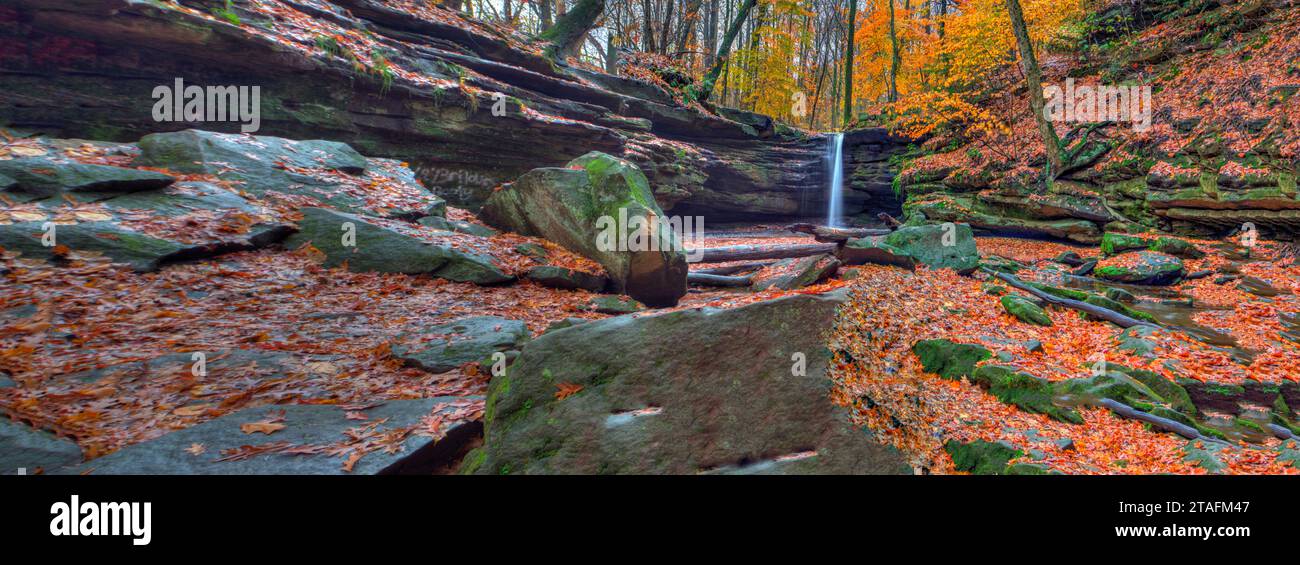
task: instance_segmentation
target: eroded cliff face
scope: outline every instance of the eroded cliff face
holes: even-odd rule
[[[906,211],[911,220],[964,222],[993,231],[1097,242],[1103,231],[1142,231],[1154,229],[1201,236],[1220,236],[1254,227],[1266,236],[1287,239],[1300,238],[1300,197],[1296,184],[1300,139],[1294,132],[1300,117],[1300,66],[1300,7],[1282,0],[1252,0],[1239,2],[1155,0],[1113,3],[1090,18],[1091,43],[1108,45],[1104,50],[1050,54],[1053,62],[1045,68],[1045,85],[1137,85],[1150,89],[1147,127],[1137,127],[1120,114],[1117,120],[1070,120],[1058,128],[1068,165],[1051,184],[1044,179],[1045,160],[1031,114],[1024,112],[1026,93],[1017,68],[1008,65],[1000,80],[1014,87],[997,90],[984,104],[999,116],[1010,116],[1010,135],[975,139],[933,138],[927,146],[933,152],[906,164],[898,186],[907,197]],[[1086,109],[1089,104],[1081,94],[1078,103]]]
[[[178,5],[150,0],[17,0],[0,9],[0,123],[23,133],[131,142],[148,133],[194,128],[238,132],[237,122],[155,121],[153,90],[182,78],[187,86],[260,86],[260,135],[345,141],[364,154],[407,161],[427,186],[456,205],[475,209],[495,187],[537,167],[557,166],[594,149],[622,157],[639,165],[650,179],[660,205],[670,213],[703,214],[712,221],[816,216],[825,210],[827,173],[826,138],[782,127],[765,116],[729,109],[710,115],[678,105],[669,92],[647,82],[551,63],[527,40],[415,1],[333,0],[233,0],[181,0]],[[876,130],[845,150],[860,162],[884,163],[895,140]],[[877,168],[850,191],[849,214],[876,202],[889,171]]]

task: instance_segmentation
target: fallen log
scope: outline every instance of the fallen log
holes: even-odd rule
[[[878,213],[878,218],[888,225],[891,230],[895,230],[904,224],[892,216],[886,213]]]
[[[764,268],[774,263],[774,261],[762,261],[756,262],[744,263],[726,266],[695,270],[690,272],[694,273],[716,275],[732,275],[739,272]]]
[[[695,262],[704,263],[716,263],[736,261],[771,259],[779,259],[810,256],[825,253],[833,253],[838,246],[834,243],[817,243],[774,246],[741,245],[713,248],[708,248],[691,250],[687,252],[688,258],[700,258]]]
[[[816,241],[823,242],[842,242],[852,238],[858,238],[871,236],[886,235],[892,231],[888,229],[846,228],[839,228],[803,223],[797,223],[787,226],[788,230],[801,233],[806,233],[814,235]]]
[[[1042,291],[1025,284],[1013,276],[982,267],[984,271],[1005,282],[1011,286],[1028,293],[1049,303],[1074,309],[1115,324],[1123,328],[1137,326],[1160,327],[1154,324],[1136,319],[1110,309],[1080,301],[1058,297]]]
[[[748,276],[728,276],[694,272],[690,272],[687,276],[687,283],[693,285],[724,287],[741,287],[750,286],[752,282],[752,277]]]
[[[1103,407],[1109,409],[1121,417],[1145,422],[1158,429],[1176,434],[1190,440],[1197,439],[1217,443],[1227,443],[1222,440],[1203,435],[1194,428],[1178,422],[1139,410],[1109,398],[1102,398],[1099,403]]]

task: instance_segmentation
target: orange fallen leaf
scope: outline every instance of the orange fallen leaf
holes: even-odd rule
[[[198,405],[191,405],[178,408],[173,411],[173,414],[180,416],[196,416],[202,414],[212,407],[210,404],[200,404]]]
[[[583,385],[570,383],[561,382],[556,384],[558,390],[555,395],[557,400],[562,400],[580,391],[584,388]]]
[[[284,424],[262,421],[264,422],[255,422],[245,423],[240,426],[241,431],[246,434],[259,433],[263,433],[268,435],[285,428]]]

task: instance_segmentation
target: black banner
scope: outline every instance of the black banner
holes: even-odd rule
[[[231,544],[297,553],[332,553],[340,547],[402,553],[407,542],[501,545],[501,535],[521,545],[527,539],[564,546],[602,535],[609,540],[648,536],[663,544],[730,543],[741,538],[797,547],[804,540],[886,543],[914,543],[927,552],[959,552],[985,547],[1062,549],[1066,547],[1192,550],[1292,543],[1296,529],[1292,520],[1300,499],[1296,478],[1282,477],[624,477],[130,477],[25,477],[0,477],[7,504],[1,531],[28,546],[57,550],[163,555]]]

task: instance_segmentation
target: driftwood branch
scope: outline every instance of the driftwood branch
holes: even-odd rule
[[[715,263],[735,261],[790,258],[810,256],[825,253],[833,253],[838,245],[834,243],[818,243],[816,244],[802,244],[778,246],[764,246],[742,245],[714,248],[697,249],[687,252],[692,256],[700,256],[699,263]]]
[[[1098,403],[1102,406],[1109,409],[1122,417],[1146,422],[1159,429],[1177,434],[1187,439],[1213,439],[1203,437],[1196,429],[1172,420],[1141,411],[1109,398],[1104,398]]]
[[[694,272],[690,272],[687,276],[687,280],[688,284],[705,286],[726,287],[741,287],[750,286],[752,282],[752,277],[746,276],[728,276]]]
[[[886,229],[846,228],[836,228],[805,223],[797,223],[787,226],[788,230],[801,233],[807,233],[815,236],[816,241],[823,242],[842,242],[852,238],[860,238],[870,236],[887,235],[892,230]]]
[[[761,261],[757,262],[743,263],[732,265],[690,271],[693,273],[706,274],[713,275],[732,275],[736,273],[751,270],[757,270],[771,265],[775,261]]]
[[[1081,311],[1093,316],[1113,323],[1123,328],[1138,326],[1159,327],[1151,323],[1139,320],[1109,309],[1080,301],[1055,296],[1025,284],[1015,277],[1008,274],[997,272],[987,268],[983,268],[984,271],[1018,289],[1029,293],[1051,304],[1070,308]]]

